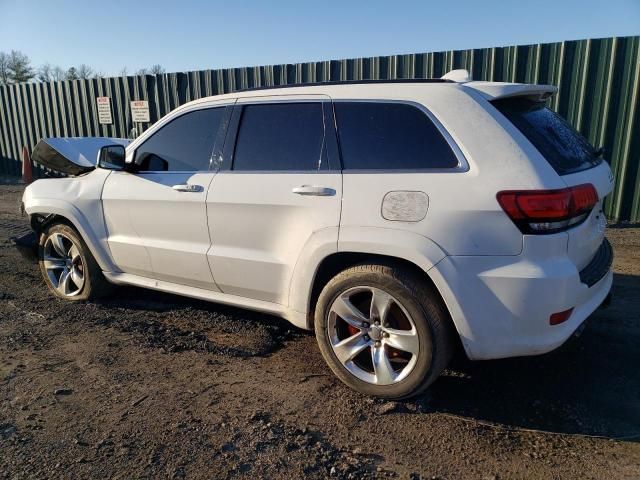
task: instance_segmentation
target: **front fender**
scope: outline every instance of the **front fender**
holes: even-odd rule
[[[38,180],[27,187],[23,196],[24,211],[30,215],[38,214],[45,215],[53,214],[66,218],[79,232],[92,254],[103,271],[119,271],[110,257],[100,197],[103,183],[109,172],[98,169],[83,177]]]
[[[73,205],[65,201],[57,199],[36,199],[25,204],[25,210],[29,215],[38,214],[53,214],[61,216],[70,221],[80,234],[103,271],[117,271],[117,269],[109,257],[103,254],[106,246],[106,241],[103,246],[102,242],[96,237],[91,228],[89,222],[82,212]]]

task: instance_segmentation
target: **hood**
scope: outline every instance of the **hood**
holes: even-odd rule
[[[71,137],[67,138],[46,138],[40,141],[35,147],[32,153],[32,160],[50,169],[70,175],[78,175],[89,171],[95,168],[99,151],[102,147],[116,144],[126,146],[132,141],[128,139],[103,137]]]

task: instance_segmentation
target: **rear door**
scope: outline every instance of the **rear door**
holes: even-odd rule
[[[103,190],[103,205],[108,234],[108,243],[115,262],[122,271],[169,282],[217,291],[206,257],[211,242],[207,222],[205,198],[215,172],[210,166],[220,154],[228,120],[233,106],[219,106],[188,111],[163,125],[135,148],[134,161],[138,166],[138,172],[113,172],[108,177]]]
[[[342,186],[336,151],[337,147],[329,97],[312,95],[308,96],[286,96],[239,99],[235,107],[224,149],[225,166],[216,176],[211,184],[207,200],[207,211],[212,245],[208,258],[217,285],[225,293],[287,305],[289,288],[293,270],[303,248],[317,232],[322,231],[334,237],[337,244]]]

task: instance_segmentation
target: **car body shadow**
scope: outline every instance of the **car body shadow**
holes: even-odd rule
[[[640,441],[640,312],[640,276],[615,274],[611,307],[596,311],[586,322],[586,327],[579,337],[572,337],[559,349],[545,355],[488,361],[470,362],[460,353],[444,373],[423,396],[404,402],[422,406],[409,411],[442,412],[481,422],[487,422],[508,428],[521,428],[568,434],[594,435],[630,441]],[[233,322],[252,323],[275,329],[278,335],[287,331],[296,336],[303,333],[282,319],[268,315],[242,309],[134,287],[122,287],[112,297],[96,302],[107,308],[113,307],[145,311],[166,312],[187,309],[224,316]]]
[[[640,440],[640,276],[614,274],[613,301],[610,307],[596,311],[586,322],[586,327],[579,337],[572,337],[559,349],[546,355],[490,361],[471,362],[459,356],[445,373],[430,389],[429,409],[502,425],[511,428],[523,428],[569,434],[595,435],[636,442]]]

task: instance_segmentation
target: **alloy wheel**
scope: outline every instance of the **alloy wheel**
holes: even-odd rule
[[[55,289],[62,295],[67,297],[71,297],[80,293],[85,283],[85,268],[83,259],[77,246],[72,239],[61,233],[56,232],[51,234],[45,242],[43,252],[43,264],[50,282]]]
[[[349,288],[332,302],[327,323],[328,335],[333,352],[342,365],[352,374],[361,380],[374,385],[391,385],[399,382],[408,376],[415,366],[419,352],[419,339],[414,320],[400,302],[392,295],[379,288],[366,286]]]

